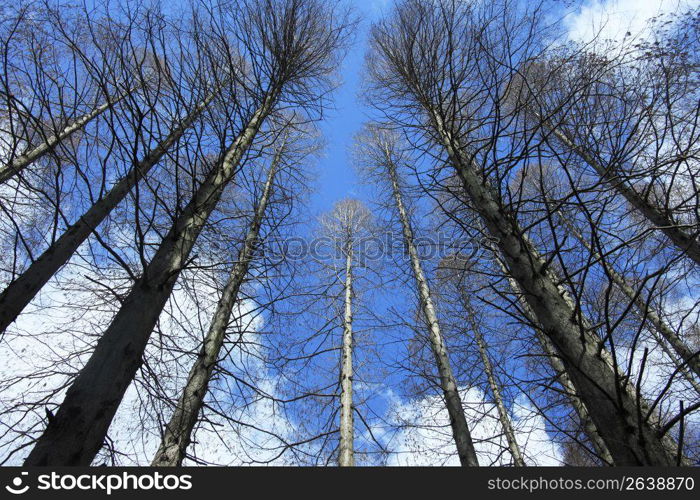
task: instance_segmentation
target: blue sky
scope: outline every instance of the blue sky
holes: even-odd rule
[[[330,210],[336,201],[348,197],[367,199],[367,189],[359,182],[350,159],[349,153],[354,137],[368,117],[370,110],[362,101],[359,95],[362,79],[369,27],[372,21],[380,17],[383,7],[389,3],[384,0],[358,0],[352,2],[352,7],[361,18],[353,45],[344,59],[340,73],[342,83],[335,93],[333,102],[334,107],[330,109],[320,127],[326,142],[326,148],[317,168],[318,176],[316,187],[311,200],[311,208],[315,213]]]

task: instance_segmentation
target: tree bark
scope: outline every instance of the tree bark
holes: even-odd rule
[[[213,93],[195,108],[173,131],[111,188],[107,194],[93,205],[34,261],[31,265],[0,294],[0,335],[15,320],[41,289],[61,267],[65,265],[77,249],[127,195],[136,184],[146,176],[172,146],[192,124],[214,97]]]
[[[74,133],[84,127],[91,121],[107,110],[111,108],[117,103],[127,97],[132,92],[127,92],[114,99],[110,99],[93,110],[79,117],[72,123],[65,127],[56,134],[51,135],[45,139],[45,141],[23,154],[10,161],[7,165],[0,167],[0,184],[4,183],[18,174],[27,167],[51,151],[64,140],[68,138]]]
[[[617,465],[675,465],[674,454],[659,436],[657,426],[650,422],[642,400],[636,392],[614,369],[594,333],[584,320],[543,259],[526,237],[514,217],[499,206],[491,187],[485,183],[476,166],[464,158],[457,144],[436,113],[431,113],[436,131],[456,170],[465,191],[503,255],[510,274],[518,284],[544,332],[552,342],[563,361],[571,378]]]
[[[585,405],[577,394],[576,389],[570,377],[564,364],[556,352],[554,347],[549,339],[538,329],[536,329],[536,336],[556,375],[556,377],[566,394],[580,421],[584,431],[592,445],[599,459],[606,465],[614,465],[614,460],[605,442],[602,438]]]
[[[404,241],[410,260],[420,301],[422,312],[428,327],[429,340],[436,362],[440,379],[440,384],[449,416],[452,433],[462,466],[478,466],[478,459],[476,454],[456,381],[451,368],[447,347],[443,338],[427,280],[424,274],[414,241],[413,230],[404,205],[399,185],[396,169],[389,152],[385,151],[387,158],[387,165],[395,203],[402,224]]]
[[[535,315],[530,308],[515,280],[511,277],[502,261],[496,255],[495,260],[507,278],[511,288],[518,298],[526,318],[533,326],[537,339],[553,370],[557,380],[562,387],[577,415],[584,431],[591,443],[599,459],[608,466],[614,464],[611,454],[596,427],[584,403],[578,396],[575,387],[568,374],[565,366],[548,337],[543,333]]]
[[[187,382],[178,401],[173,414],[165,428],[161,443],[152,462],[152,466],[180,466],[185,456],[187,448],[191,440],[191,435],[204,402],[213,371],[219,359],[234,306],[238,301],[238,294],[246,276],[258,244],[260,230],[272,189],[281,150],[279,149],[272,161],[265,184],[236,262],[232,268],[199,353],[189,373]]]
[[[101,447],[115,413],[128,387],[142,363],[142,358],[149,338],[180,274],[199,234],[217,204],[226,185],[232,180],[245,153],[253,141],[265,118],[272,108],[275,98],[268,94],[218,164],[205,179],[166,236],[140,279],[135,283],[112,322],[98,342],[94,352],[69,389],[63,402],[25,461],[25,465],[89,465]]]
[[[341,385],[340,406],[340,436],[338,466],[345,467],[355,465],[354,454],[354,418],[353,395],[353,367],[352,363],[353,343],[353,317],[352,310],[353,288],[353,269],[352,265],[353,255],[352,244],[347,244],[346,249],[346,264],[345,268],[343,328],[341,354],[341,364],[340,381]]]

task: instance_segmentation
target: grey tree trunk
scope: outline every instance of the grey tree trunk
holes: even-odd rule
[[[518,298],[525,316],[534,326],[536,337],[554,372],[557,380],[562,387],[577,415],[584,431],[591,443],[599,459],[609,466],[614,464],[611,454],[596,427],[584,403],[578,396],[575,387],[568,374],[565,366],[548,337],[543,333],[534,314],[530,308],[515,280],[511,277],[502,261],[496,255],[495,260],[507,278],[511,288]]]
[[[101,447],[115,413],[128,387],[142,363],[142,359],[149,337],[202,228],[217,204],[225,187],[233,178],[245,153],[251,144],[274,103],[273,95],[268,95],[242,131],[198,189],[161,243],[153,258],[146,268],[141,278],[135,283],[112,322],[98,342],[92,355],[67,392],[63,402],[25,461],[25,465],[89,465]]]
[[[192,124],[215,96],[211,95],[194,109],[173,131],[111,188],[107,194],[93,205],[50,246],[16,279],[0,294],[0,335],[14,321],[40,290],[62,266],[64,266],[79,247],[141,179],[145,177],[164,155]]]
[[[567,372],[564,364],[556,352],[554,347],[549,339],[542,333],[540,329],[536,329],[536,336],[556,375],[556,377],[566,394],[580,421],[584,431],[592,445],[599,459],[607,465],[614,465],[614,460],[607,447],[589,413],[584,403],[577,395],[576,389]]]
[[[523,467],[526,466],[521,450],[517,442],[515,432],[512,424],[511,419],[503,400],[500,389],[500,385],[493,368],[488,352],[488,346],[482,334],[480,327],[477,323],[475,317],[475,312],[472,308],[469,299],[463,294],[462,299],[472,331],[476,340],[482,362],[498,413],[500,422],[515,466]]]
[[[18,174],[27,167],[54,149],[59,143],[68,138],[74,133],[84,127],[91,121],[104,112],[129,95],[132,92],[125,92],[125,93],[98,106],[87,114],[83,115],[57,133],[46,138],[45,141],[23,154],[15,158],[7,164],[0,168],[0,185]]]
[[[281,149],[279,149],[272,162],[264,187],[248,229],[236,262],[232,268],[199,353],[189,373],[187,382],[178,401],[173,414],[165,428],[161,443],[152,462],[152,466],[179,466],[182,462],[191,439],[191,433],[196,423],[206,395],[213,371],[218,361],[225,340],[233,309],[238,300],[238,294],[246,276],[258,243],[260,230],[272,189],[274,178],[277,170]]]
[[[354,454],[354,418],[353,395],[353,367],[352,363],[353,343],[353,315],[352,310],[353,288],[353,253],[352,244],[347,244],[346,249],[346,258],[344,292],[344,311],[342,324],[343,328],[341,353],[340,380],[341,385],[340,406],[340,436],[338,466],[345,467],[355,465]]]
[[[395,204],[402,224],[404,241],[409,255],[419,297],[422,312],[428,327],[429,340],[436,362],[440,379],[440,384],[449,416],[452,433],[462,466],[478,466],[478,460],[466,419],[458,387],[451,368],[447,347],[444,341],[431,295],[429,285],[423,271],[422,265],[415,244],[413,230],[404,205],[401,191],[399,185],[397,171],[388,151],[386,151],[388,171],[392,187]]]
[[[644,198],[640,194],[627,184],[625,180],[616,175],[614,170],[601,165],[596,159],[583,148],[578,146],[566,133],[546,122],[545,126],[566,146],[572,150],[595,170],[598,175],[609,184],[620,194],[656,228],[672,241],[675,246],[693,260],[696,264],[700,265],[700,242],[697,235],[693,236],[685,231],[675,222],[669,214],[663,212],[657,207]]]
[[[590,252],[593,259],[599,262],[604,266],[612,281],[636,307],[641,318],[647,318],[652,326],[652,331],[662,347],[665,348],[665,342],[658,337],[663,338],[672,347],[676,354],[683,361],[679,362],[676,356],[671,355],[670,358],[680,371],[696,390],[700,392],[700,386],[691,373],[688,373],[688,367],[694,372],[696,376],[700,377],[700,353],[694,352],[660,316],[652,307],[647,297],[637,291],[628,283],[626,279],[602,259],[598,253],[574,225],[558,211],[558,218],[580,244]]]
[[[476,166],[462,156],[460,149],[440,118],[436,113],[431,113],[437,132],[461,181],[462,187],[481,217],[488,231],[495,240],[511,275],[517,282],[543,330],[552,342],[563,361],[580,397],[585,403],[598,429],[617,465],[671,465],[675,464],[674,453],[658,435],[658,427],[647,419],[643,402],[634,389],[616,373],[595,334],[578,312],[543,259],[523,233],[516,220],[499,206],[491,187],[485,183]]]

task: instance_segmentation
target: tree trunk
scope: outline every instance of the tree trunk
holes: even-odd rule
[[[617,465],[674,465],[674,452],[658,437],[658,429],[647,418],[643,402],[634,389],[616,373],[595,334],[582,318],[543,259],[523,233],[516,220],[499,206],[491,187],[485,183],[476,166],[466,160],[437,114],[433,114],[437,132],[455,168],[465,191],[503,255],[510,274],[517,282],[543,330],[552,342],[563,361],[579,395],[585,403],[602,437],[605,441]]]
[[[670,214],[664,213],[643,197],[631,187],[626,184],[625,180],[616,175],[612,168],[607,168],[599,163],[588,151],[576,145],[566,133],[555,127],[545,121],[545,126],[566,146],[571,149],[581,158],[592,167],[601,178],[608,183],[620,194],[656,228],[669,238],[678,249],[692,259],[695,263],[700,265],[700,242],[697,237],[687,233],[671,218]]]
[[[557,354],[554,347],[549,339],[538,329],[536,329],[536,336],[556,375],[558,381],[564,390],[582,425],[584,431],[592,445],[599,459],[606,465],[614,465],[614,460],[601,436],[586,407],[582,400],[578,397],[575,387],[568,374],[564,364]]]
[[[593,259],[601,263],[608,273],[613,282],[637,308],[642,319],[648,318],[652,326],[652,332],[659,341],[660,346],[665,347],[665,342],[658,337],[660,336],[668,342],[683,362],[679,363],[675,356],[671,356],[671,360],[696,390],[700,392],[700,385],[687,370],[688,366],[700,378],[700,354],[691,350],[669,325],[664,322],[656,311],[651,307],[647,297],[635,291],[625,278],[604,261],[592,246],[571,222],[559,212],[557,212],[559,219],[580,244],[590,252]]]
[[[462,299],[473,334],[474,334],[490,388],[492,393],[499,417],[513,461],[515,466],[523,467],[526,466],[522,453],[516,439],[515,432],[512,425],[511,420],[501,395],[499,383],[493,368],[488,352],[488,346],[475,319],[475,313],[472,308],[469,299],[463,294]]]
[[[127,97],[132,92],[127,92],[112,100],[111,99],[89,112],[76,119],[73,123],[65,127],[57,133],[46,138],[44,142],[10,161],[7,165],[0,167],[0,185],[18,174],[27,167],[54,149],[59,143],[68,138],[74,133],[87,125],[87,124],[105,111],[111,108],[117,103]]]
[[[555,349],[551,342],[541,329],[534,314],[525,300],[519,287],[515,281],[509,274],[505,266],[496,255],[495,260],[507,278],[511,288],[518,298],[526,318],[533,326],[537,339],[555,374],[557,380],[562,387],[577,415],[584,431],[594,448],[599,459],[607,465],[613,465],[613,459],[606,445],[596,427],[584,403],[578,396],[575,387],[568,374],[564,364],[557,354]]]
[[[61,267],[65,265],[77,249],[127,195],[136,184],[149,173],[171,147],[191,125],[214,97],[210,95],[206,100],[198,105],[172,132],[110,189],[108,193],[93,205],[50,246],[16,279],[0,294],[0,335],[4,332],[42,288]]]
[[[115,413],[128,387],[142,363],[142,358],[151,333],[200,232],[219,200],[224,189],[234,176],[242,159],[274,103],[272,96],[268,95],[214,169],[206,178],[167,234],[139,280],[135,283],[112,322],[98,342],[94,352],[69,389],[57,413],[49,422],[46,429],[27,458],[25,465],[89,465],[101,447]]]
[[[353,377],[352,355],[353,347],[353,332],[352,328],[353,322],[352,308],[353,288],[352,280],[353,276],[352,262],[353,256],[352,247],[349,243],[346,247],[346,263],[344,289],[344,302],[343,329],[341,355],[341,366],[340,381],[341,385],[340,406],[340,437],[338,465],[342,467],[355,465],[354,454],[354,422],[353,389],[352,383]]]
[[[179,466],[182,462],[191,439],[191,433],[196,423],[205,398],[214,368],[218,362],[220,353],[223,346],[233,309],[238,300],[238,294],[246,276],[257,247],[260,229],[271,193],[274,177],[277,171],[280,149],[272,162],[265,185],[247,232],[237,260],[230,273],[200,351],[189,373],[187,382],[178,401],[173,414],[165,429],[160,445],[152,462],[152,466]]]
[[[447,347],[443,338],[427,280],[424,274],[414,241],[413,231],[404,205],[397,177],[396,167],[386,151],[390,178],[395,202],[402,225],[404,240],[409,256],[420,300],[421,309],[428,327],[430,344],[436,361],[442,390],[450,420],[453,436],[462,466],[479,466],[478,461],[460,397],[457,384],[452,371],[449,359]]]

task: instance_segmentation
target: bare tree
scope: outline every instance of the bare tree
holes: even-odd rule
[[[122,23],[104,15],[101,20],[91,19],[104,14],[98,10],[89,13],[83,9],[66,6],[62,8],[46,2],[36,2],[29,11],[27,7],[20,8],[10,20],[11,24],[3,41],[5,58],[4,73],[0,79],[0,93],[5,104],[6,137],[11,141],[2,149],[7,153],[0,168],[0,185],[17,176],[26,168],[56,150],[58,146],[84,130],[88,124],[148,85],[159,86],[167,79],[167,70],[148,49],[141,47],[136,57],[134,41],[145,41],[141,35],[153,27],[154,12],[147,9],[136,9],[126,15]],[[72,66],[72,71],[62,75],[66,63]],[[145,36],[147,45],[150,36],[151,46],[155,47],[152,34]],[[28,57],[22,53],[21,49],[28,49]],[[24,66],[22,57],[30,58]],[[141,18],[139,24],[135,23],[136,16]]]
[[[557,181],[552,172],[552,168],[544,164],[538,168],[524,173],[523,177],[517,179],[524,185],[517,187],[531,199],[541,199],[547,211],[552,214],[553,221],[563,228],[566,236],[571,236],[588,252],[591,262],[602,266],[610,280],[620,291],[629,303],[634,305],[640,322],[650,322],[650,330],[658,343],[667,353],[680,373],[697,389],[697,382],[688,369],[698,375],[698,356],[669,323],[662,319],[662,313],[656,308],[651,296],[647,296],[643,288],[636,286],[615,269],[615,264],[607,257],[608,253],[598,234],[603,231],[592,220],[590,224],[590,236],[585,236],[577,225],[575,215],[569,210],[566,189],[562,186],[556,187]],[[675,354],[668,353],[668,344]]]
[[[475,312],[471,305],[468,297],[462,292],[461,297],[468,317],[472,332],[476,340],[480,356],[494,400],[498,413],[500,422],[503,428],[511,455],[516,466],[526,466],[520,448],[517,442],[515,432],[509,415],[502,398],[499,383],[488,353],[488,346],[477,322]]]
[[[454,440],[462,466],[478,466],[478,460],[464,413],[463,405],[458,391],[458,387],[450,365],[448,350],[442,335],[430,289],[415,243],[414,232],[403,199],[399,169],[402,159],[399,141],[395,134],[376,125],[370,125],[357,140],[357,157],[369,178],[390,185],[389,190],[401,223],[405,247],[409,256],[417,293],[420,299],[420,307],[428,329],[428,335],[440,378],[440,384],[449,416]]]
[[[21,172],[25,168],[53,150],[60,142],[70,138],[73,134],[81,129],[92,120],[112,107],[122,99],[126,97],[127,93],[124,94],[99,105],[92,111],[76,119],[56,133],[48,136],[45,141],[13,159],[6,165],[0,168],[0,183],[4,183]]]
[[[614,462],[605,442],[600,435],[593,421],[585,404],[577,394],[576,389],[564,363],[558,354],[550,339],[537,325],[537,319],[519,288],[517,283],[510,274],[496,252],[493,259],[507,278],[512,291],[517,297],[526,318],[534,327],[535,334],[542,351],[551,365],[557,380],[563,389],[576,413],[587,436],[601,461],[606,464],[612,465]]]
[[[239,170],[246,153],[266,119],[284,99],[298,104],[314,105],[318,102],[317,92],[323,92],[323,79],[332,71],[337,51],[344,41],[345,25],[342,17],[337,19],[332,11],[314,0],[269,0],[257,2],[242,2],[245,14],[233,21],[223,12],[229,8],[224,6],[214,12],[212,31],[227,26],[217,40],[226,47],[231,30],[238,35],[243,49],[235,51],[258,61],[257,70],[250,78],[258,86],[251,88],[254,106],[244,114],[239,134],[226,147],[187,205],[177,217],[141,276],[135,283],[118,312],[101,338],[89,360],[69,389],[63,402],[28,457],[26,464],[89,464],[102,445],[110,423],[125,392],[142,362],[142,356],[150,335],[204,225],[217,204],[224,190]]]
[[[522,467],[526,465],[507,409],[501,394],[500,384],[489,354],[489,348],[478,319],[479,315],[473,306],[464,282],[469,272],[469,259],[459,255],[449,255],[441,260],[438,270],[442,288],[453,288],[458,297],[459,304],[463,310],[472,334],[476,342],[479,354],[494,401],[498,415],[514,465]]]
[[[607,264],[600,254],[593,248],[589,242],[572,222],[559,211],[557,215],[562,224],[579,243],[590,252],[593,259],[602,263],[614,284],[619,288],[626,298],[636,306],[642,320],[648,319],[651,324],[651,329],[655,334],[658,344],[667,350],[666,343],[670,345],[674,352],[670,357],[675,363],[677,367],[700,394],[700,386],[692,374],[688,372],[688,368],[694,372],[696,376],[700,378],[700,352],[694,352],[674,330],[671,326],[664,321],[650,302],[650,297],[645,297],[642,292],[638,291],[619,273],[611,266]]]
[[[697,120],[698,82],[691,69],[697,62],[697,12],[692,10],[669,18],[660,17],[650,24],[654,39],[648,42],[631,38],[593,53],[588,46],[567,48],[526,62],[507,84],[506,98],[528,115],[534,125],[542,128],[546,142],[559,154],[573,153],[589,165],[605,184],[614,190],[648,221],[653,229],[662,233],[684,254],[696,264],[700,263],[700,245],[697,215],[697,177],[692,166],[698,162],[697,132],[692,124]]]
[[[215,366],[219,360],[234,307],[240,301],[239,293],[260,243],[260,230],[272,192],[277,171],[284,167],[287,144],[290,139],[290,129],[281,133],[285,135],[278,143],[261,193],[237,258],[231,270],[226,284],[219,300],[201,349],[191,369],[185,386],[178,400],[173,414],[165,427],[162,440],[153,462],[153,466],[177,466],[181,464],[191,439],[191,433],[197,421]]]
[[[0,337],[0,464],[55,465],[386,465],[391,464],[672,466],[696,463],[700,456],[700,299],[697,295],[700,223],[698,57],[700,18],[696,7],[652,20],[647,35],[581,43],[564,40],[562,26],[549,15],[555,1],[397,0],[370,26],[363,93],[372,121],[357,134],[350,156],[365,185],[320,215],[310,198],[321,141],[315,124],[325,117],[355,21],[345,3],[319,0],[186,0],[168,8],[139,0],[108,0],[76,5],[60,0],[38,0],[0,6]]]
[[[222,89],[206,82],[200,53],[193,49],[187,62],[184,55],[187,50],[183,27],[175,24],[153,26],[160,14],[156,11],[136,9],[127,16],[123,26],[111,21],[104,25],[86,15],[89,32],[108,33],[91,42],[95,45],[102,41],[109,47],[99,60],[106,65],[116,59],[112,72],[121,71],[127,79],[140,88],[140,94],[125,96],[120,110],[113,110],[111,115],[125,113],[116,124],[106,117],[100,125],[107,133],[93,136],[83,129],[84,142],[106,143],[101,162],[95,162],[92,157],[98,153],[87,154],[84,161],[78,147],[74,155],[67,155],[66,165],[74,161],[77,172],[70,174],[59,161],[56,177],[84,179],[86,194],[92,203],[85,211],[72,214],[60,205],[61,193],[59,189],[44,194],[40,175],[37,183],[27,175],[18,186],[18,192],[26,186],[26,196],[56,197],[46,202],[55,204],[53,218],[66,221],[64,230],[55,221],[51,237],[40,255],[41,245],[27,250],[30,263],[22,272],[13,273],[9,284],[0,296],[0,332],[4,332],[43,287],[74,254],[77,250],[134,188],[181,140],[185,134]],[[80,44],[85,36],[71,31],[59,12],[46,7],[48,19],[53,19],[58,38],[74,52],[77,59],[91,61],[92,54]],[[103,74],[96,68],[94,80],[103,83],[112,73]],[[163,60],[167,58],[168,66],[152,54],[156,47],[162,49]],[[113,180],[113,172],[122,172],[121,162],[126,164],[127,170],[120,179]],[[17,217],[18,233],[23,234],[22,217]],[[180,87],[187,79],[192,83],[187,90]],[[167,45],[165,41],[172,36],[178,43]],[[100,166],[94,177],[91,162]],[[151,52],[142,49],[143,44],[152,47]],[[36,72],[48,70],[39,66]],[[85,206],[75,201],[74,207]],[[38,65],[43,61],[32,61]]]
[[[382,100],[376,105],[392,115],[393,121],[415,128],[442,147],[462,184],[462,188],[503,256],[509,273],[517,282],[543,330],[555,346],[591,416],[617,464],[674,464],[676,454],[670,443],[659,437],[659,425],[633,385],[621,380],[613,360],[551,268],[530,240],[498,191],[497,179],[532,147],[526,134],[522,144],[510,138],[510,156],[493,163],[490,154],[496,150],[502,129],[504,141],[508,135],[507,124],[515,118],[489,113],[494,107],[492,90],[505,71],[497,61],[511,46],[507,41],[535,32],[538,11],[536,7],[516,16],[507,2],[497,2],[484,6],[474,6],[448,0],[435,3],[408,0],[398,4],[390,16],[374,26],[372,33],[371,75],[376,93]],[[529,50],[534,51],[538,48],[534,39]],[[517,57],[527,57],[527,47]]]
[[[344,467],[355,466],[354,424],[355,406],[353,402],[353,354],[354,344],[353,327],[354,273],[360,257],[358,246],[365,234],[371,217],[367,208],[357,200],[347,199],[336,203],[332,212],[322,217],[321,222],[325,234],[329,236],[335,249],[342,258],[342,314],[340,321],[342,325],[342,338],[340,352],[340,370],[339,374],[340,394],[340,409],[338,465]]]
[[[110,189],[108,193],[94,204],[51,245],[18,277],[0,294],[0,332],[4,332],[7,327],[14,321],[40,290],[69,259],[80,246],[110,213],[128,194],[131,190],[159,161],[193,123],[214,97],[213,93],[194,108],[183,121],[174,128],[172,132]]]

